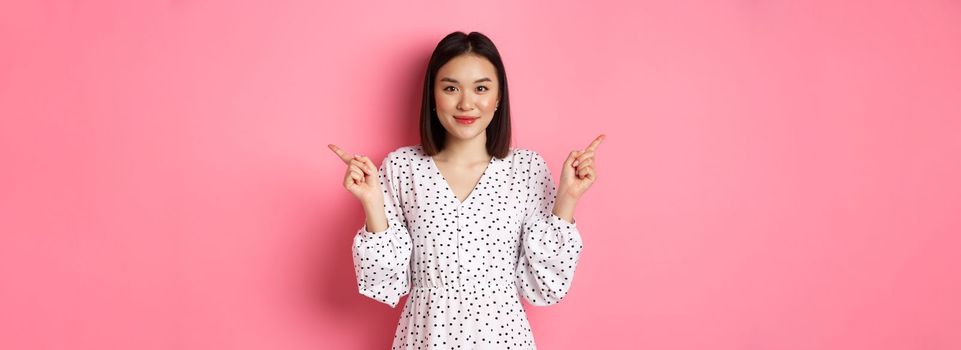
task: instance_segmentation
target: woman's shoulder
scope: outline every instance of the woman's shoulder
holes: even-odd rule
[[[511,151],[509,157],[514,157],[515,162],[518,161],[526,163],[536,160],[543,159],[543,157],[536,151],[532,149],[524,147],[511,147]]]
[[[413,145],[408,145],[400,146],[391,151],[385,156],[384,161],[396,164],[401,164],[408,163],[413,160],[422,158],[425,155],[421,146],[422,145],[417,144]]]
[[[407,157],[415,156],[419,155],[423,153],[421,145],[417,144],[407,145],[400,146],[389,152],[389,155],[393,155]]]

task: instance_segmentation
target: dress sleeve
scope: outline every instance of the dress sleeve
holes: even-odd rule
[[[379,170],[380,185],[383,192],[385,211],[389,227],[383,231],[369,232],[365,223],[356,233],[352,247],[354,267],[360,294],[364,295],[389,305],[395,307],[401,297],[409,292],[409,265],[412,249],[412,243],[400,203],[401,183],[396,162],[391,155],[387,155]]]
[[[555,304],[565,297],[571,285],[576,266],[583,247],[581,237],[573,219],[571,224],[552,213],[556,196],[556,188],[546,161],[536,151],[531,157],[528,185],[528,193],[526,205],[526,215],[522,224],[521,239],[515,282],[522,295],[531,303],[538,306]]]

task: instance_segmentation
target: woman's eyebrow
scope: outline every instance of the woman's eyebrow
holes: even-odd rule
[[[446,77],[444,77],[440,80],[446,82],[459,83],[458,81],[452,78]],[[485,81],[489,82],[493,81],[489,78],[487,77],[476,80],[474,83],[477,84],[475,83],[485,82]]]

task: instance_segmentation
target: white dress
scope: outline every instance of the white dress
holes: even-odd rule
[[[392,349],[535,349],[535,344],[530,325],[520,302],[519,294],[536,306],[550,305],[562,301],[571,286],[574,273],[583,246],[579,232],[574,223],[569,223],[552,213],[556,190],[551,174],[543,157],[531,150],[515,148],[503,160],[493,157],[477,184],[464,202],[458,201],[432,158],[424,153],[421,145],[400,147],[388,154],[379,169],[389,227],[385,231],[370,232],[365,225],[358,230],[353,241],[353,260],[360,293],[395,308],[401,296],[409,293],[393,339]]]

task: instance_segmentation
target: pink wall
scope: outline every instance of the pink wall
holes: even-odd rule
[[[580,2],[406,2],[228,1],[34,1],[0,2],[0,349],[386,349],[399,312],[356,293],[349,249],[352,235],[364,220],[360,205],[341,186],[345,166],[325,147],[329,143],[381,160],[393,148],[417,143],[415,124],[421,77],[433,45],[450,30],[481,31],[495,39],[508,66],[516,128],[515,145],[544,153],[556,173],[566,153],[606,133],[597,161],[599,180],[580,204],[576,213],[586,246],[571,293],[559,306],[529,309],[538,345],[549,349],[961,349],[961,116],[961,5],[956,1],[651,1],[603,5]]]

